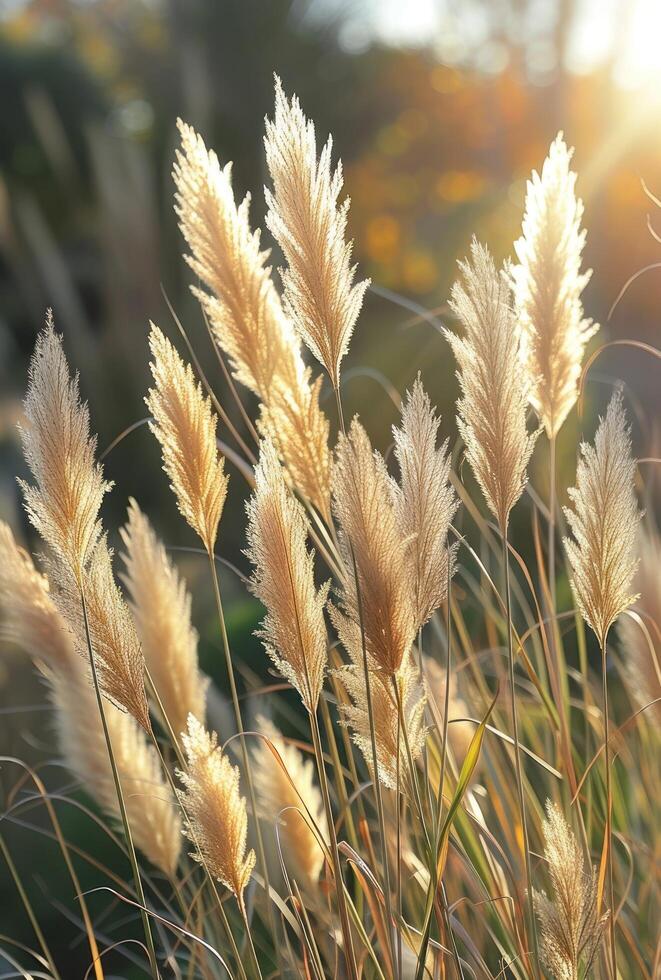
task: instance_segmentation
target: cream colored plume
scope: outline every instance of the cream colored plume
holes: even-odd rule
[[[453,286],[451,308],[464,327],[464,337],[444,331],[456,357],[462,397],[457,402],[459,430],[466,447],[466,454],[489,508],[496,518],[502,531],[506,532],[510,511],[522,493],[527,480],[526,470],[538,433],[528,433],[526,426],[528,387],[519,363],[519,335],[510,304],[510,291],[505,276],[498,273],[488,250],[474,239],[471,246],[471,259],[459,263],[462,279]]]
[[[155,384],[145,400],[154,419],[149,426],[161,445],[164,469],[168,476],[181,513],[200,538],[209,553],[213,552],[220,520],[226,496],[228,479],[225,474],[223,460],[216,446],[216,418],[189,365],[185,364],[173,346],[157,326],[152,323],[149,341],[152,358],[150,365]]]
[[[144,686],[144,659],[132,617],[115,580],[112,567],[112,556],[104,534],[98,541],[90,558],[84,581],[84,587],[89,634],[101,690],[114,704],[129,712],[147,732],[152,731]],[[55,562],[49,565],[49,573],[55,601],[70,630],[76,650],[83,659],[89,659],[87,635],[79,591],[74,578],[60,563]]]
[[[541,925],[542,953],[544,964],[555,980],[577,980],[589,976],[609,913],[600,917],[598,913],[596,872],[585,873],[583,854],[570,828],[558,806],[547,799],[546,809],[547,815],[543,823],[544,841],[544,853],[553,890],[551,899],[544,892],[534,892],[535,909]]]
[[[0,635],[21,649],[35,661],[46,663],[50,668],[68,669],[76,655],[70,633],[52,598],[47,577],[38,571],[28,553],[17,544],[7,523],[0,522]]]
[[[318,160],[314,125],[304,115],[295,95],[289,103],[276,76],[274,121],[266,120],[265,149],[273,190],[265,190],[268,208],[267,225],[283,251],[288,265],[283,272],[284,306],[304,342],[327,371],[335,388],[339,386],[340,363],[346,353],[369,280],[354,283],[356,267],[351,265],[352,243],[345,240],[349,199],[337,205],[343,182],[341,163],[333,172],[331,168],[332,138],[328,139]]]
[[[192,253],[186,258],[193,271],[211,292],[192,287],[209,318],[215,340],[229,358],[233,375],[262,400],[262,425],[268,429],[296,486],[324,515],[328,515],[330,460],[328,445],[328,421],[319,406],[319,381],[313,384],[300,354],[300,341],[283,310],[266,263],[269,252],[260,250],[260,232],[250,230],[248,195],[237,208],[231,183],[231,164],[221,168],[216,153],[207,149],[201,137],[180,120],[181,150],[177,151],[173,175],[176,183],[176,208],[181,230]]]
[[[661,539],[658,532],[650,523],[639,529],[636,549],[641,559],[633,584],[633,590],[639,593],[635,609],[642,619],[651,641],[651,646],[638,624],[627,615],[621,617],[618,624],[618,632],[622,645],[626,665],[625,678],[634,701],[638,707],[642,708],[654,701],[658,701],[654,706],[646,710],[645,714],[652,724],[661,725]]]
[[[622,612],[638,598],[631,588],[638,564],[636,553],[636,536],[641,517],[635,493],[636,464],[631,455],[631,442],[620,391],[611,398],[605,417],[600,419],[593,446],[583,443],[577,469],[576,487],[567,490],[574,508],[563,508],[573,537],[564,541],[571,568],[571,584],[578,608],[586,621],[595,633],[603,651],[609,629]]]
[[[48,578],[37,571],[28,554],[17,546],[7,524],[0,526],[0,609],[6,634],[42,668],[48,680],[55,709],[60,748],[67,766],[80,779],[86,790],[106,812],[119,819],[119,811],[104,733],[87,663],[75,651],[72,634],[51,598]],[[157,867],[170,875],[176,869],[180,847],[180,821],[171,790],[163,778],[155,751],[147,742],[146,737],[132,717],[110,703],[104,710],[119,771],[135,843]]]
[[[197,653],[198,635],[191,622],[191,597],[182,578],[168,557],[164,546],[155,533],[148,519],[132,498],[128,510],[128,521],[121,534],[125,549],[123,557],[126,568],[124,579],[130,598],[133,616],[147,667],[173,731],[177,737],[186,730],[188,714],[192,713],[200,722],[205,720],[208,679],[200,672]]]
[[[187,770],[178,774],[186,789],[179,794],[186,813],[191,823],[185,834],[200,849],[190,854],[199,862],[202,858],[210,873],[230,889],[243,910],[243,895],[255,864],[255,853],[251,849],[246,856],[247,822],[246,802],[239,792],[239,768],[233,766],[217,744],[217,735],[208,733],[193,716],[189,716],[187,733],[182,736],[187,760]]]
[[[581,272],[581,258],[586,236],[581,227],[583,204],[575,195],[576,174],[569,169],[573,150],[568,149],[560,133],[552,144],[540,175],[534,171],[528,185],[521,238],[514,244],[519,263],[511,268],[516,315],[522,333],[521,360],[530,384],[529,399],[550,438],[555,437],[576,400],[585,346],[599,328],[591,320],[584,318],[581,294],[591,275],[590,271]]]
[[[172,792],[163,775],[157,753],[133,718],[111,704],[107,704],[104,709],[114,756],[119,773],[131,831],[135,844],[155,866],[170,876],[174,873],[178,862],[181,842],[181,825],[178,808]],[[80,780],[84,788],[106,812],[119,821],[120,813],[106,743],[96,700],[86,666],[82,660],[78,660],[71,671],[53,671],[50,679],[62,754],[67,765]]]
[[[335,513],[343,535],[345,575],[342,597],[342,609],[355,625],[362,619],[367,649],[376,669],[393,676],[409,652],[414,641],[418,625],[415,604],[415,573],[409,548],[398,519],[393,500],[391,482],[383,458],[373,450],[366,432],[355,418],[347,436],[340,434],[333,480]],[[354,560],[360,591],[360,610],[354,572]]]
[[[28,516],[41,536],[71,569],[80,584],[84,565],[101,532],[99,512],[103,496],[112,486],[103,479],[102,467],[95,461],[96,439],[90,435],[88,407],[80,401],[78,379],[70,376],[60,336],[55,333],[52,315],[49,310],[45,328],[39,335],[29,369],[29,381],[25,405],[25,423],[21,428],[24,455],[35,480],[34,486],[20,480]]]
[[[370,676],[370,690],[372,701],[379,779],[388,789],[397,789],[398,706],[393,686],[393,677],[373,671]],[[373,760],[370,725],[364,674],[360,650],[360,638],[356,630],[350,629],[349,638],[340,626],[338,630],[343,642],[348,648],[353,662],[336,671],[352,702],[340,705],[341,719],[351,730],[352,739],[362,752],[369,768],[373,772]],[[422,753],[427,733],[424,720],[426,701],[424,689],[420,682],[418,669],[413,662],[411,655],[407,653],[394,676],[400,690],[400,696],[411,755],[415,763]],[[409,777],[408,756],[403,734],[400,730],[399,737],[400,790],[405,791]]]
[[[248,504],[248,546],[247,554],[254,566],[251,589],[266,608],[266,616],[259,634],[265,643],[266,650],[279,671],[298,691],[308,712],[315,713],[322,687],[327,659],[327,633],[323,614],[328,594],[329,582],[317,590],[314,580],[314,555],[307,547],[309,524],[304,509],[288,488],[273,444],[267,438],[261,442],[260,459],[255,471],[255,492]]]
[[[400,469],[400,486],[393,481],[396,514],[403,535],[411,552],[414,575],[416,621],[418,628],[428,621],[432,614],[446,598],[448,578],[453,574],[457,545],[449,547],[448,536],[449,527],[458,505],[450,481],[450,460],[447,450],[447,440],[440,448],[436,445],[440,419],[436,415],[418,377],[402,408],[402,428],[393,427],[395,453]]]
[[[308,822],[307,808],[324,841],[328,841],[328,829],[320,791],[314,780],[314,766],[311,760],[304,757],[303,753],[285,740],[275,726],[268,719],[258,718],[259,728],[268,738],[280,757],[281,765],[263,740],[259,739],[253,754],[253,773],[260,817],[277,831],[283,859],[289,876],[310,893],[319,880],[324,862],[324,853],[316,834]]]

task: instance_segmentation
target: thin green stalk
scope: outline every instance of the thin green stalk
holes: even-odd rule
[[[391,887],[389,865],[387,852],[384,810],[379,771],[376,743],[376,734],[371,693],[371,687],[363,618],[362,602],[358,572],[353,547],[349,541],[349,546],[355,583],[361,640],[363,673],[364,675],[372,758],[373,778],[381,843],[382,860],[384,876],[384,895],[388,925],[386,932],[389,942],[391,962],[393,958],[393,940],[392,936],[393,922],[391,903]],[[339,420],[342,433],[347,437],[339,387],[334,385]]]
[[[533,949],[533,971],[536,978],[540,976],[537,934],[533,902],[532,877],[527,822],[524,799],[520,745],[518,730],[518,720],[514,679],[514,658],[512,632],[513,628],[512,619],[508,542],[506,531],[502,532],[506,601],[509,680],[512,722],[515,753],[516,783],[523,836],[524,856],[526,877],[529,926]]]
[[[553,635],[555,644],[556,591],[555,548],[555,520],[556,498],[556,436],[551,436],[550,441],[550,459],[549,463],[550,479],[549,502],[548,545],[548,571]]]
[[[253,962],[255,970],[255,975],[261,980],[262,975],[257,955],[252,937],[252,931],[248,921],[244,901],[237,897],[237,901],[241,914],[251,954],[251,958]]]
[[[8,848],[0,833],[0,848],[7,864],[28,917],[40,946],[55,980],[61,980],[61,976],[56,966],[46,940],[30,902]]]
[[[137,895],[140,906],[140,911],[147,947],[148,956],[153,977],[159,980],[160,976],[149,918],[146,908],[146,902],[130,827],[123,792],[109,733],[93,650],[84,590],[81,581],[80,590],[85,632],[94,689],[110,762],[122,822]]]
[[[263,871],[267,903],[267,915],[278,961],[280,965],[280,950],[271,901],[269,876],[259,819],[248,751],[245,739],[241,711],[239,703],[224,614],[218,577],[213,553],[208,554],[210,566],[226,664],[230,685],[231,694],[237,728],[240,738],[245,772],[248,786],[250,802],[256,828],[258,851],[260,863]]]
[[[330,839],[333,873],[335,878],[338,907],[346,947],[344,951],[349,977],[353,980],[357,980],[358,974],[344,891],[344,884],[341,869],[341,865],[338,847],[322,750],[320,734],[316,713],[310,711],[309,716],[315,754],[320,782],[321,793],[324,806]]]
[[[617,964],[615,940],[615,925],[614,920],[615,912],[612,862],[612,797],[611,774],[611,759],[609,739],[609,720],[607,670],[607,634],[601,647],[602,663],[602,685],[604,720],[604,750],[606,774],[606,826],[607,848],[607,870],[610,908],[609,923],[609,934],[610,964],[612,972],[613,980],[617,980]]]

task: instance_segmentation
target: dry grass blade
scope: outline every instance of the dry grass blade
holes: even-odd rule
[[[231,184],[231,164],[221,168],[217,156],[190,127],[180,121],[181,151],[177,151],[173,174],[177,188],[176,209],[182,231],[192,253],[186,258],[193,271],[212,292],[192,288],[207,313],[216,342],[228,356],[234,376],[258,396],[263,403],[262,422],[272,436],[297,488],[324,513],[328,513],[330,458],[328,447],[328,421],[319,406],[319,381],[313,384],[300,354],[300,341],[284,312],[266,264],[269,252],[260,250],[260,233],[249,228],[249,195],[237,207]]]
[[[324,864],[324,853],[321,845],[302,811],[301,798],[303,799],[324,840],[328,841],[328,829],[320,791],[314,780],[314,765],[299,750],[286,742],[276,727],[267,719],[259,718],[259,726],[279,755],[287,773],[285,774],[269,748],[261,739],[253,752],[255,779],[259,815],[271,825],[276,823],[284,860],[288,873],[312,899]]]
[[[331,168],[332,141],[330,136],[318,160],[314,125],[304,115],[295,95],[289,103],[276,76],[275,112],[274,121],[267,120],[265,140],[266,157],[274,191],[265,190],[268,208],[267,225],[284,253],[288,266],[282,273],[284,289],[284,307],[306,345],[327,371],[335,388],[339,386],[340,362],[347,352],[351,336],[369,280],[354,283],[355,267],[351,266],[352,243],[345,240],[349,200],[337,205],[343,182],[341,163],[334,172]]]
[[[213,552],[220,520],[226,496],[228,479],[224,472],[223,460],[216,447],[216,418],[211,409],[209,399],[205,398],[190,366],[185,364],[171,344],[156,325],[152,324],[149,341],[152,357],[151,368],[155,383],[145,400],[153,418],[150,427],[161,445],[164,469],[170,480],[181,513],[202,541],[208,553]]]
[[[28,514],[37,531],[71,569],[80,584],[84,565],[100,534],[99,510],[104,495],[112,485],[104,481],[102,467],[95,461],[96,439],[90,435],[88,407],[80,401],[78,379],[70,376],[60,336],[55,333],[52,315],[49,310],[45,329],[39,335],[29,369],[29,382],[25,405],[25,423],[21,428],[24,455],[35,479],[35,485],[20,481]]]
[[[540,175],[534,171],[528,184],[522,237],[514,244],[519,263],[511,268],[517,318],[522,332],[521,359],[530,383],[529,399],[551,439],[556,436],[577,398],[582,358],[587,343],[599,327],[584,317],[580,296],[590,277],[590,271],[581,273],[581,259],[586,237],[580,226],[583,213],[583,204],[575,195],[576,174],[569,169],[572,153],[559,133],[551,146]]]
[[[114,577],[112,566],[112,555],[104,535],[99,540],[90,558],[85,577],[85,595],[90,636],[101,690],[105,696],[117,706],[129,712],[147,732],[151,731],[148,706],[144,686],[144,660],[134,622]],[[72,575],[58,563],[52,563],[48,569],[56,604],[69,628],[77,651],[84,660],[88,658],[88,645],[79,590]]]
[[[418,377],[403,406],[401,428],[393,428],[395,451],[401,474],[401,488],[393,481],[396,514],[404,539],[409,539],[414,571],[416,620],[418,628],[427,622],[446,597],[448,579],[453,573],[457,544],[449,550],[447,539],[449,526],[458,506],[455,494],[449,482],[451,465],[446,442],[439,448],[436,444],[440,420],[436,415]]]
[[[631,455],[631,441],[620,392],[616,392],[609,404],[604,418],[600,419],[593,446],[583,443],[577,469],[576,486],[568,491],[574,509],[565,508],[565,514],[574,539],[565,538],[565,545],[571,568],[571,582],[576,602],[585,620],[595,633],[603,651],[609,629],[618,617],[637,597],[632,591],[632,583],[638,564],[636,556],[636,534],[642,515],[638,508],[634,485],[636,465]]]
[[[583,855],[569,826],[558,806],[547,800],[547,815],[543,827],[545,845],[544,849],[553,891],[551,900],[544,892],[535,892],[535,908],[542,930],[542,955],[546,966],[555,980],[577,980],[588,975],[599,945],[609,913],[599,916],[597,905],[597,884],[595,871],[585,874]]]
[[[197,653],[198,635],[191,622],[191,596],[177,570],[168,557],[164,546],[155,533],[150,523],[135,501],[131,499],[128,511],[128,521],[121,534],[125,549],[123,557],[126,569],[124,579],[129,593],[133,615],[145,660],[172,729],[177,736],[186,730],[188,714],[192,713],[200,722],[205,720],[208,679],[200,672]]]
[[[414,572],[410,552],[402,532],[393,501],[391,481],[382,456],[373,450],[368,435],[358,421],[353,420],[348,436],[340,435],[333,480],[334,509],[342,531],[344,556],[347,571],[341,599],[343,610],[354,624],[362,623],[368,652],[375,668],[390,676],[396,673],[402,661],[411,649],[417,630],[414,590]],[[357,592],[351,554],[355,561],[360,597]]]
[[[29,554],[17,544],[11,530],[7,524],[0,522],[0,616],[2,637],[21,649],[36,661],[42,661],[51,668],[68,669],[76,655],[69,630],[52,597],[48,580],[35,566]]]
[[[218,746],[216,733],[209,734],[196,719],[190,716],[188,720],[188,731],[183,736],[188,770],[177,773],[186,788],[181,794],[183,806],[191,824],[186,836],[199,847],[208,871],[233,892],[240,907],[244,910],[243,895],[255,864],[255,853],[251,849],[246,855],[247,823],[246,800],[239,794],[239,767],[234,767]],[[195,852],[190,855],[199,861],[201,855]]]
[[[519,366],[519,334],[510,304],[510,290],[504,275],[498,273],[488,250],[474,239],[471,248],[471,259],[460,263],[463,281],[453,285],[451,307],[464,326],[465,336],[461,338],[448,330],[444,331],[458,362],[458,377],[462,394],[458,402],[458,427],[466,447],[466,454],[489,507],[504,534],[507,528],[509,513],[523,491],[527,479],[526,470],[537,436],[526,429],[527,386]]]
[[[248,555],[255,569],[250,588],[268,610],[260,634],[269,655],[282,675],[297,689],[307,709],[312,715],[316,710],[323,682],[327,656],[327,638],[324,615],[329,583],[317,590],[314,581],[314,554],[307,549],[309,526],[304,509],[288,488],[273,443],[263,439],[258,466],[255,471],[255,492],[247,507],[248,517]]]
[[[163,776],[158,755],[132,717],[112,705],[106,705],[105,714],[116,765],[119,773],[130,827],[135,844],[155,866],[168,875],[174,874],[179,858],[181,839],[181,825],[178,808],[170,787]],[[49,678],[55,707],[60,746],[66,764],[80,780],[86,790],[108,814],[119,820],[120,812],[104,734],[93,690],[82,659],[73,671],[54,671]]]

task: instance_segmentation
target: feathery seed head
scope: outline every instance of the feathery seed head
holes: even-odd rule
[[[457,402],[459,430],[466,447],[466,454],[489,508],[496,518],[502,531],[506,532],[510,511],[522,493],[527,479],[526,470],[538,433],[529,433],[526,428],[527,384],[519,366],[519,337],[510,304],[510,291],[505,275],[498,273],[489,251],[473,239],[470,259],[459,263],[463,281],[456,282],[452,290],[451,308],[462,323],[466,334],[461,338],[448,330],[444,331],[458,362],[457,375],[463,396]]]
[[[352,738],[363,754],[369,768],[373,773],[373,761],[370,725],[359,633],[349,627],[348,631],[342,629],[336,613],[333,618],[344,644],[348,647],[353,662],[339,669],[337,673],[352,702],[340,705],[342,722],[351,729]],[[398,708],[392,679],[381,672],[370,672],[370,682],[379,778],[388,789],[397,789]],[[414,762],[421,756],[427,735],[424,719],[426,702],[425,691],[419,680],[419,672],[409,653],[403,660],[393,678],[398,685],[411,755]],[[408,755],[403,735],[400,730],[399,747],[400,790],[405,791],[411,779],[408,764]]]
[[[401,473],[401,487],[392,481],[396,515],[403,537],[409,542],[414,572],[416,620],[418,628],[428,621],[433,613],[446,598],[448,578],[453,575],[457,545],[450,547],[448,541],[449,526],[458,506],[455,493],[450,483],[450,460],[446,442],[439,448],[436,444],[440,420],[436,415],[418,377],[403,406],[401,428],[393,427],[395,450]]]
[[[105,715],[113,751],[119,774],[132,835],[136,846],[155,866],[168,875],[173,875],[178,862],[181,845],[181,821],[172,791],[163,774],[157,753],[133,718],[112,704],[105,704]],[[110,816],[119,822],[120,812],[109,759],[106,741],[88,669],[82,659],[78,659],[71,670],[49,672],[52,699],[55,706],[60,748],[67,766],[79,779],[85,789]]]
[[[314,780],[314,765],[298,749],[287,743],[275,726],[265,718],[259,718],[259,728],[268,738],[280,757],[282,766],[261,738],[253,752],[254,764],[253,771],[259,814],[265,821],[276,825],[288,874],[295,879],[301,888],[312,889],[318,881],[324,864],[324,853],[303,806],[302,799],[324,840],[328,841],[328,829],[320,791]]]
[[[333,172],[331,168],[332,140],[330,136],[318,159],[314,124],[305,118],[296,95],[288,102],[276,75],[274,121],[266,120],[265,150],[274,191],[265,189],[268,208],[267,225],[284,253],[288,266],[282,273],[284,289],[284,307],[304,342],[327,371],[335,388],[339,385],[340,362],[348,350],[350,340],[369,281],[354,283],[356,267],[351,265],[352,243],[345,240],[349,199],[337,205],[343,182],[341,163]]]
[[[239,904],[243,909],[243,894],[255,864],[255,853],[251,849],[246,856],[247,822],[246,800],[239,793],[239,769],[231,764],[228,758],[218,746],[217,735],[209,732],[191,715],[188,720],[188,731],[182,736],[187,762],[187,771],[177,773],[186,788],[179,793],[187,815],[191,823],[185,834],[201,851],[190,853],[195,860],[203,859],[211,874],[233,892]]]
[[[231,164],[222,169],[214,152],[207,149],[201,137],[180,120],[181,150],[177,152],[173,175],[177,189],[175,207],[183,234],[192,252],[186,261],[211,292],[192,287],[207,314],[217,344],[227,354],[234,377],[256,394],[263,403],[262,420],[276,443],[280,455],[299,491],[328,517],[330,457],[328,446],[329,422],[319,406],[319,382],[310,384],[310,372],[301,358],[300,341],[288,317],[284,313],[266,264],[269,252],[260,250],[260,231],[252,232],[249,222],[249,196],[237,208],[231,185]]]
[[[38,571],[28,553],[17,544],[8,525],[0,521],[0,635],[16,645],[36,661],[42,661],[52,668],[67,669],[76,656],[70,633],[51,596],[48,579]]]
[[[309,525],[304,509],[287,486],[273,443],[268,439],[263,439],[260,448],[260,459],[255,471],[255,492],[247,506],[248,520],[248,546],[247,554],[254,566],[251,589],[267,609],[259,636],[263,639],[268,653],[279,671],[298,691],[307,710],[312,713],[316,710],[323,682],[327,656],[327,636],[323,612],[328,593],[329,582],[317,590],[314,581],[314,553],[307,549]]]
[[[186,729],[189,712],[204,722],[208,679],[200,672],[197,653],[198,635],[191,622],[191,596],[147,518],[141,511],[135,500],[131,499],[128,510],[128,522],[120,533],[126,550],[122,557],[126,568],[124,579],[130,597],[133,616],[146,663],[172,729],[177,737]]]
[[[415,577],[411,553],[400,524],[393,500],[391,481],[382,456],[372,448],[368,435],[358,420],[354,418],[347,437],[341,434],[338,442],[333,481],[335,514],[341,529],[346,572],[342,595],[342,609],[354,624],[362,618],[367,648],[376,668],[389,676],[394,675],[410,650],[416,635],[417,625],[414,588]],[[360,616],[353,565],[354,561],[360,592]]]
[[[225,474],[223,460],[216,446],[216,418],[189,365],[185,364],[171,343],[152,322],[149,341],[152,358],[150,366],[156,387],[150,389],[145,401],[153,417],[150,427],[161,445],[164,469],[170,480],[181,513],[200,538],[209,554],[213,552],[226,495],[228,479]]]
[[[576,487],[567,490],[574,508],[563,508],[573,537],[564,541],[571,568],[571,585],[580,612],[597,637],[603,651],[609,629],[622,612],[638,598],[631,590],[638,563],[636,552],[636,537],[642,514],[638,508],[635,490],[636,464],[631,455],[631,440],[623,405],[621,392],[617,390],[609,403],[605,417],[600,419],[593,446],[583,442],[577,468]]]
[[[586,344],[599,328],[584,316],[580,296],[590,277],[590,271],[581,273],[581,257],[586,237],[580,226],[583,213],[583,204],[575,195],[576,174],[569,169],[573,150],[568,149],[560,133],[552,144],[540,175],[534,171],[528,184],[522,236],[514,245],[520,263],[511,268],[516,314],[521,332],[521,362],[529,380],[529,399],[550,438],[555,437],[576,400],[583,356]]]
[[[85,563],[101,532],[99,512],[104,494],[112,487],[104,480],[102,468],[95,460],[96,439],[90,435],[88,407],[80,401],[78,376],[71,378],[60,338],[55,332],[52,315],[49,310],[45,328],[39,335],[30,364],[28,389],[24,405],[26,421],[21,430],[24,454],[35,480],[35,485],[20,481],[28,517],[41,536],[70,568],[79,584]]]
[[[112,556],[104,534],[98,541],[90,558],[84,581],[84,589],[89,633],[101,690],[111,702],[130,713],[147,732],[152,731],[144,685],[144,659],[132,617],[115,580],[112,567]],[[55,602],[69,628],[76,650],[83,659],[88,659],[87,635],[79,590],[74,577],[59,561],[49,564],[49,573]]]
[[[553,898],[549,899],[544,892],[534,892],[535,909],[540,922],[542,935],[542,954],[547,968],[556,980],[576,980],[589,974],[609,913],[599,917],[597,905],[597,884],[595,871],[585,874],[582,852],[570,828],[558,806],[547,800],[546,808],[547,814],[543,827],[545,844],[544,851],[553,890]]]

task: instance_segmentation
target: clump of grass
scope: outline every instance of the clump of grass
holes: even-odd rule
[[[100,507],[110,487],[97,460],[89,417],[50,316],[34,350],[22,432],[32,482],[22,483],[27,514],[48,550],[37,566],[6,525],[0,525],[0,612],[4,645],[21,648],[47,676],[62,759],[112,828],[120,817],[133,874],[129,882],[74,840],[70,845],[112,895],[93,921],[82,904],[97,980],[109,958],[130,955],[105,930],[116,901],[139,907],[152,976],[390,978],[540,976],[542,968],[558,979],[653,977],[659,950],[649,865],[658,829],[647,789],[658,757],[658,538],[641,516],[623,394],[613,397],[591,445],[580,446],[575,489],[568,489],[566,559],[555,556],[555,437],[575,405],[584,351],[595,330],[582,309],[582,208],[561,136],[529,186],[517,264],[499,269],[487,248],[474,239],[450,298],[457,326],[444,332],[458,366],[457,439],[436,412],[418,375],[403,400],[392,463],[356,417],[345,427],[341,374],[368,286],[352,264],[340,165],[332,167],[330,138],[318,155],[314,125],[276,80],[275,115],[266,125],[268,227],[285,256],[279,296],[258,233],[249,227],[248,198],[237,205],[226,164],[183,122],[174,167],[175,205],[211,340],[230,381],[226,405],[154,324],[149,337],[153,385],[147,394],[150,422],[178,508],[206,554],[236,731],[222,746],[211,718],[217,696],[199,666],[189,587],[146,516],[132,500],[123,534],[126,598],[116,578]],[[247,484],[246,587],[262,605],[263,670],[278,674],[262,685],[246,667],[226,621],[217,564],[228,481],[225,452]],[[538,434],[527,417],[531,406],[550,439],[550,486],[526,491]],[[305,345],[323,367],[336,397],[336,419],[320,409],[321,382],[302,359]],[[14,881],[48,967],[54,962],[17,869],[2,841]],[[629,679],[611,709],[608,702],[607,651]],[[257,733],[245,728],[246,705],[259,695],[268,709]],[[9,797],[4,819],[36,804],[19,782]],[[452,464],[464,454],[480,490],[475,500]],[[556,609],[556,583],[570,580],[574,605]],[[258,396],[258,418],[250,418],[234,381]],[[546,555],[539,538],[540,514],[550,530]],[[504,662],[510,698],[499,695]],[[181,847],[182,827],[193,851]],[[619,647],[610,633],[619,620]]]

